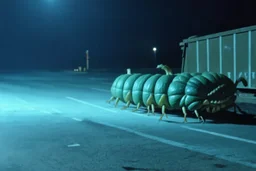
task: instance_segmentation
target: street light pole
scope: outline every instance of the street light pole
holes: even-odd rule
[[[86,70],[89,70],[89,50],[87,50],[86,53]]]

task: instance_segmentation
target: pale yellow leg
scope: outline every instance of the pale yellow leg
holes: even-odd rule
[[[234,107],[234,113],[237,113],[237,108],[235,104]]]
[[[147,106],[147,112],[149,115],[150,111],[150,106],[151,105]]]
[[[165,112],[165,105],[163,105],[161,109],[162,109],[162,113],[160,119],[158,120],[162,120],[163,116],[166,116],[167,119],[168,117]]]
[[[199,114],[197,110],[194,111],[197,117],[199,122],[200,122],[200,119],[203,123],[204,122],[204,118],[201,116]]]
[[[112,96],[109,100],[105,101],[108,103],[110,103],[110,102],[115,100],[115,97]]]
[[[211,113],[213,113],[217,112],[217,108],[214,106],[212,109]]]
[[[121,99],[117,98],[115,103],[115,107],[117,107],[118,103],[120,100]]]
[[[209,114],[210,112],[210,107],[206,108],[206,110]]]
[[[132,101],[128,101],[125,106],[124,105],[121,109],[123,110],[126,109],[130,106],[131,102]]]
[[[220,105],[219,104],[216,108],[216,112],[219,112],[221,108],[220,109]]]
[[[162,108],[162,112],[166,117],[167,119],[168,117],[165,111],[166,109],[165,105],[163,105]]]
[[[137,105],[137,107],[131,111],[133,112],[137,111],[140,107],[141,105],[140,101]]]
[[[154,104],[151,104],[152,115],[153,113],[155,116],[155,108]]]
[[[184,107],[182,107],[182,111],[184,115],[184,123],[187,123],[187,117],[186,119],[187,115],[186,108]]]

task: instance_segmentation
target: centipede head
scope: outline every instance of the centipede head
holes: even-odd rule
[[[205,72],[200,75],[195,76],[190,79],[187,84],[186,89],[186,104],[190,110],[206,109],[208,111],[206,112],[214,113],[221,110],[225,109],[231,106],[235,102],[236,98],[236,88],[234,83],[229,78],[222,74],[213,73],[209,72]]]

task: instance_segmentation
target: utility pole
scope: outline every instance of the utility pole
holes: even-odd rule
[[[86,70],[89,70],[89,50],[86,50]]]

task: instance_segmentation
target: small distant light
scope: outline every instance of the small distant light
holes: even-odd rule
[[[157,48],[155,47],[153,47],[153,51],[156,52],[157,50]]]

